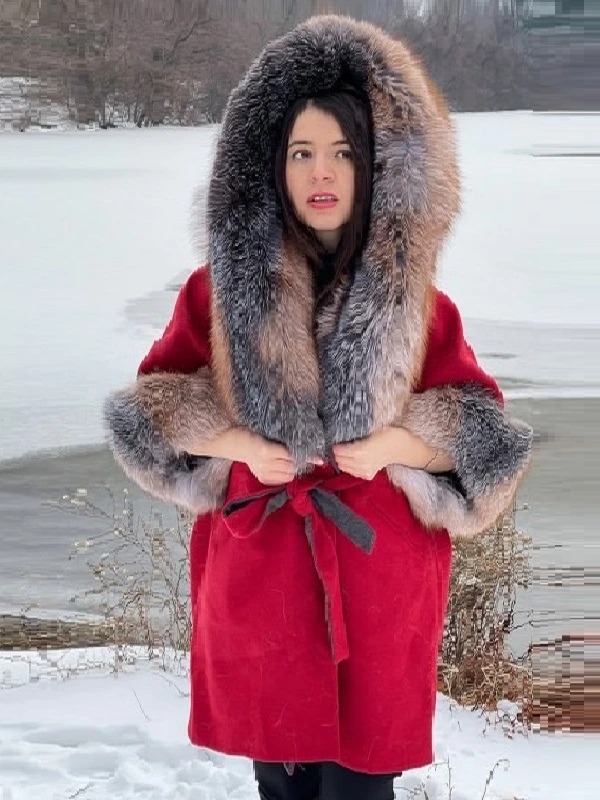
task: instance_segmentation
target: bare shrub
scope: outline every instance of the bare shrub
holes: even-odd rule
[[[96,584],[83,595],[98,597],[112,643],[117,647],[127,644],[145,645],[151,658],[161,655],[164,660],[168,651],[178,653],[182,659],[189,651],[191,631],[189,592],[189,538],[191,519],[186,512],[178,512],[175,526],[165,526],[162,513],[152,511],[149,521],[136,516],[126,488],[123,493],[122,504],[118,505],[112,493],[107,489],[112,507],[108,510],[90,501],[86,489],[65,494],[55,505],[68,512],[97,517],[107,523],[104,530],[89,539],[74,542],[70,558],[85,555]]]
[[[456,541],[453,545],[453,563],[449,599],[438,665],[438,689],[460,703],[477,709],[496,710],[500,700],[520,703],[519,722],[529,723],[531,703],[531,653],[516,658],[507,646],[508,635],[515,627],[515,610],[518,588],[526,589],[531,583],[530,539],[516,529],[514,508],[491,529],[472,539]],[[153,512],[149,522],[135,517],[133,506],[125,489],[122,507],[106,511],[91,503],[84,489],[64,496],[57,505],[72,512],[99,515],[107,522],[106,530],[93,539],[75,543],[75,554],[86,553],[96,585],[85,594],[101,596],[104,616],[117,645],[127,641],[146,645],[152,654],[173,650],[183,654],[189,652],[191,631],[189,592],[189,536],[191,520],[188,514],[178,513],[176,527],[165,527],[161,514]]]
[[[527,717],[531,694],[531,665],[528,652],[516,658],[507,645],[508,636],[515,627],[515,610],[518,588],[528,588],[533,577],[530,560],[531,539],[516,529],[514,509],[498,521],[496,525],[477,537],[454,541],[451,584],[443,638],[438,666],[438,688],[461,704],[489,710],[496,708],[498,701],[505,700],[522,703],[522,719]]]

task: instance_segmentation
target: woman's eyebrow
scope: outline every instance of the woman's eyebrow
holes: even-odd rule
[[[314,142],[307,140],[295,140],[288,145],[288,149],[294,146],[301,145],[312,145]],[[344,139],[342,140],[338,140],[331,143],[333,146],[338,145],[349,145],[348,140]]]

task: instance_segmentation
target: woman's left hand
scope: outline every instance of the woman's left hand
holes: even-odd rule
[[[395,462],[394,451],[398,449],[398,439],[401,438],[403,429],[397,428],[384,427],[364,438],[350,443],[338,444],[333,446],[333,452],[338,466],[341,471],[366,480],[371,480],[382,469]],[[408,435],[408,431],[403,431]]]
[[[453,460],[446,452],[432,448],[408,429],[398,426],[385,426],[365,438],[349,443],[334,445],[333,452],[338,466],[341,471],[363,479],[370,480],[381,470],[392,464],[399,464],[412,468],[424,470],[433,473],[456,469]]]

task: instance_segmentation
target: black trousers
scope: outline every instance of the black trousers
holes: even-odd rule
[[[371,775],[352,771],[337,764],[330,762],[303,764],[296,764],[293,775],[289,776],[282,763],[270,763],[254,761],[254,773],[257,781],[260,800],[394,800],[393,780],[395,775]]]

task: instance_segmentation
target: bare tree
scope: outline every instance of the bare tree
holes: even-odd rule
[[[482,110],[524,107],[594,106],[593,81],[585,64],[600,63],[599,49],[580,31],[533,29],[525,13],[524,0],[505,0],[504,4],[479,0],[428,0],[420,15],[411,14],[414,4],[405,5],[401,0],[148,0],[8,0],[0,4],[0,74],[42,81],[78,123],[109,126],[127,120],[141,126],[172,122],[191,124],[220,120],[229,93],[265,44],[315,13],[337,12],[369,20],[404,38],[423,61],[455,110]]]

